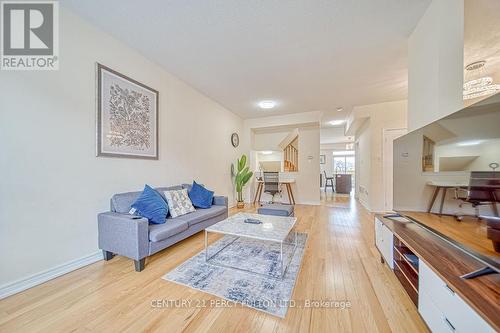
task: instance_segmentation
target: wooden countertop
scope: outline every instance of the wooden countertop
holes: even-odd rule
[[[486,275],[474,279],[466,280],[459,276],[484,267],[484,265],[476,259],[465,253],[436,235],[413,222],[399,222],[391,220],[377,214],[376,217],[381,221],[395,234],[422,260],[473,308],[496,330],[500,332],[500,274],[494,274]]]

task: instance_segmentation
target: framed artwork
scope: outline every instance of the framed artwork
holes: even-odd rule
[[[159,92],[105,66],[97,63],[97,156],[118,157],[148,159],[158,159],[158,118]]]
[[[325,164],[326,162],[326,156],[324,155],[320,155],[320,164]]]

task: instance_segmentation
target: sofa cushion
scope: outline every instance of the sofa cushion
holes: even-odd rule
[[[214,192],[207,189],[197,183],[194,180],[191,189],[188,193],[189,197],[192,202],[193,206],[204,209],[211,208],[213,199]]]
[[[180,218],[168,218],[164,224],[149,225],[149,237],[150,241],[155,242],[161,241],[175,235],[188,229],[189,226],[187,222],[179,219]]]
[[[181,185],[183,189],[184,187],[188,192],[191,191],[192,187],[192,184],[183,184]],[[199,185],[204,187],[204,184],[197,184]]]
[[[135,191],[137,192],[132,192],[120,193],[113,195],[111,199],[111,210],[114,212],[125,214],[129,213],[131,206],[140,195],[143,192],[139,191]]]
[[[227,211],[227,207],[223,206],[219,206],[213,205],[212,207],[205,209],[198,209],[194,212],[181,216],[174,220],[181,220],[187,222],[191,226],[204,221],[213,217],[223,214]]]
[[[168,213],[168,206],[164,198],[155,190],[146,184],[142,193],[131,206],[133,208],[137,210],[137,214],[148,219],[150,223],[159,224],[164,224]]]

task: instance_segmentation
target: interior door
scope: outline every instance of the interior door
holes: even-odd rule
[[[393,207],[393,141],[399,137],[407,133],[407,128],[401,128],[399,129],[384,129],[383,136],[383,165],[384,171],[383,175],[384,189],[384,207],[385,211],[392,211]]]

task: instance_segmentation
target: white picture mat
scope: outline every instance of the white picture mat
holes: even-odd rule
[[[103,154],[130,155],[130,156],[157,157],[157,111],[157,96],[155,92],[106,70],[106,68],[101,68],[100,73],[101,89],[99,102],[101,103],[100,120],[99,118],[101,129],[100,134],[100,152]],[[110,102],[110,89],[113,84],[117,84],[123,89],[127,89],[138,92],[146,96],[149,101],[150,109],[149,116],[149,148],[136,149],[132,146],[121,146],[111,145],[110,136],[113,135],[111,129],[109,100]]]

